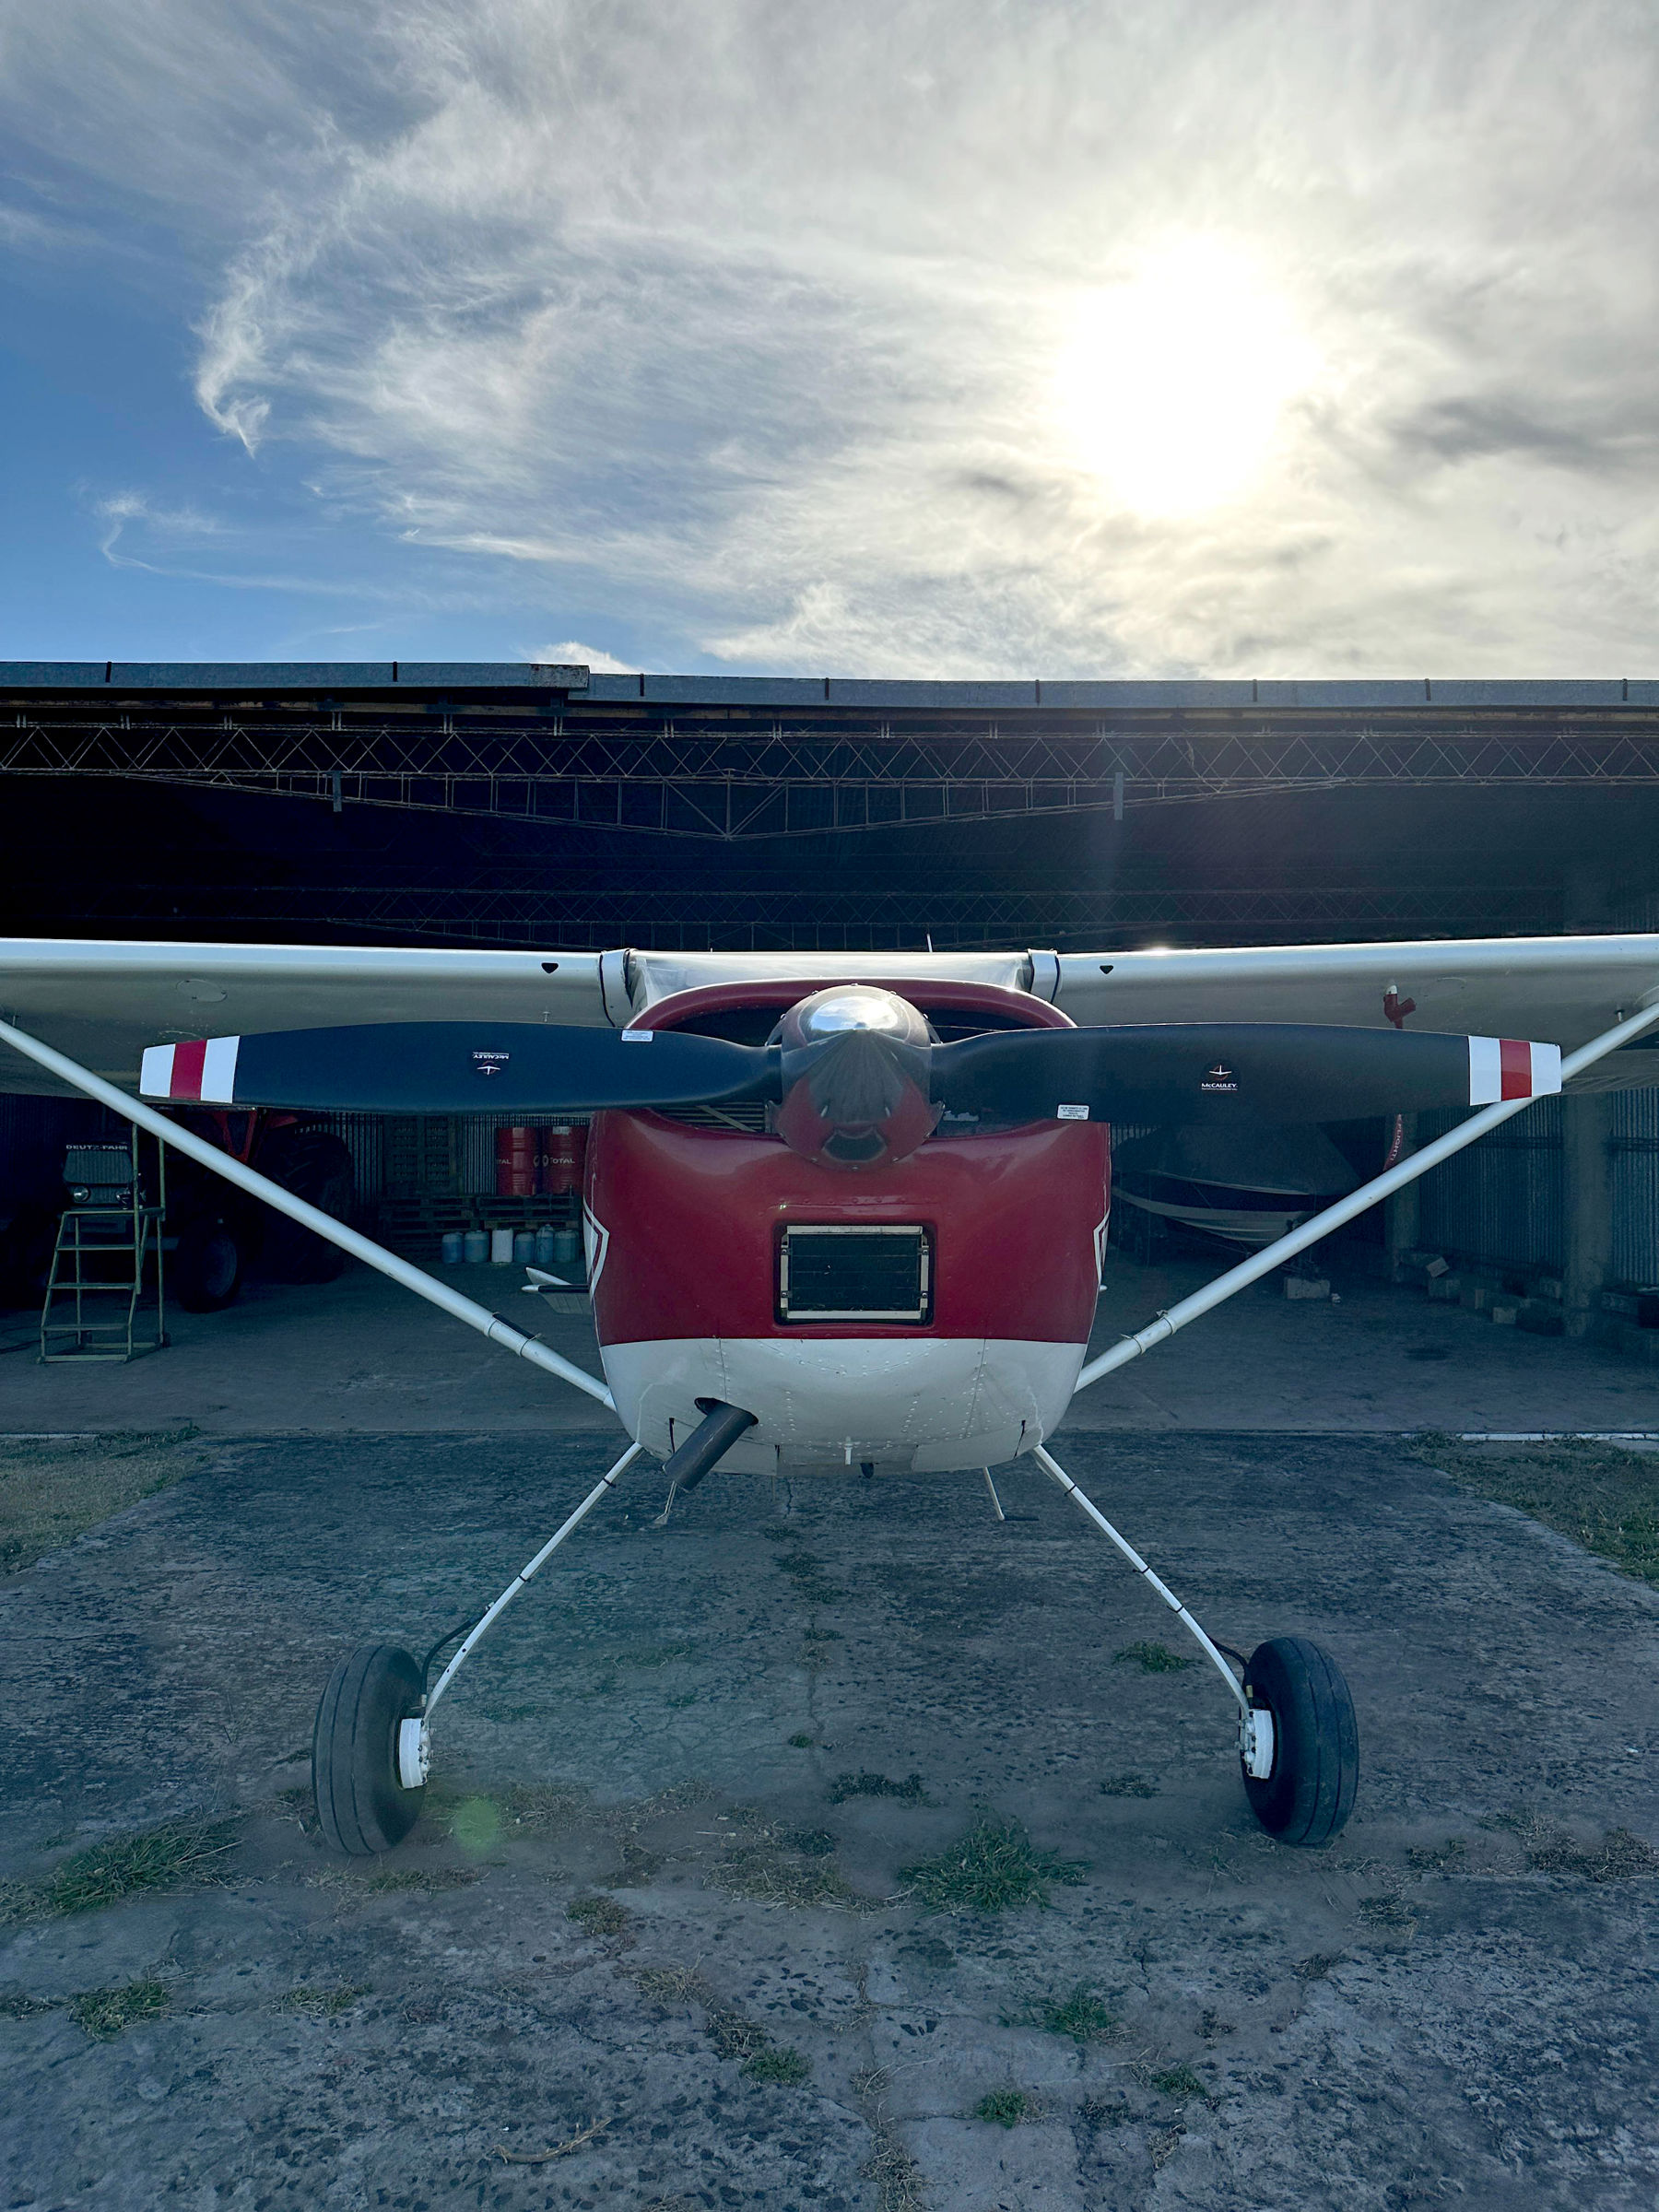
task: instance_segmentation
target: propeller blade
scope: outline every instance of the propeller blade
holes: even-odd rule
[[[939,1131],[1057,1118],[1155,1124],[1209,1122],[1307,1123],[1438,1109],[1455,1109],[1560,1090],[1560,1053],[1554,1045],[1445,1034],[1323,1026],[1241,1024],[1118,1027],[1002,1031],[934,1048],[931,1096],[945,1105]]]
[[[689,1032],[605,1030],[534,1024],[436,1023],[349,1026],[230,1037],[155,1047],[143,1053],[141,1096],[218,1105],[418,1113],[523,1112],[535,1114],[719,1103],[779,1095],[776,1053]]]

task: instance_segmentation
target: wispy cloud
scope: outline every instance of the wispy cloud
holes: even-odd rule
[[[1659,409],[1650,387],[1659,314],[1650,260],[1659,51],[1647,10],[1611,0],[1564,10],[1538,0],[1126,0],[1112,8],[1030,0],[847,0],[832,10],[766,0],[382,0],[345,12],[323,0],[139,0],[122,11],[61,0],[10,33],[0,87],[38,159],[113,197],[140,191],[203,278],[195,385],[206,419],[248,449],[301,448],[340,524],[515,571],[533,598],[606,612],[659,662],[694,651],[739,665],[898,672],[1637,670],[1659,644]]]

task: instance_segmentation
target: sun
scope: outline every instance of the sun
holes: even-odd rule
[[[1189,241],[1150,256],[1132,279],[1088,294],[1078,304],[1055,372],[1053,400],[1057,427],[1076,458],[1099,478],[1116,504],[1149,517],[1188,516],[1223,504],[1245,492],[1263,468],[1288,402],[1312,380],[1318,359],[1286,302],[1241,253],[1208,241]]]

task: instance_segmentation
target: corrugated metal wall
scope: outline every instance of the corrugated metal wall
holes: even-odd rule
[[[1659,1090],[1617,1092],[1611,1096],[1613,1204],[1612,1275],[1624,1286],[1640,1287],[1659,1282]]]
[[[1564,1253],[1560,1100],[1544,1100],[1428,1174],[1421,1182],[1420,1240],[1423,1246],[1459,1260],[1559,1272]],[[1467,1117],[1451,1113],[1419,1117],[1418,1142],[1427,1142]]]

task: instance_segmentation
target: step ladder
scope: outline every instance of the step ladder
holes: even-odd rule
[[[136,1355],[165,1347],[162,1227],[165,1206],[164,1148],[152,1139],[155,1154],[154,1182],[147,1186],[141,1170],[139,1131],[134,1126],[130,1145],[78,1146],[67,1149],[64,1179],[71,1197],[60,1221],[41,1314],[40,1359],[128,1362]],[[153,1288],[153,1332],[146,1297],[147,1285]]]

